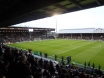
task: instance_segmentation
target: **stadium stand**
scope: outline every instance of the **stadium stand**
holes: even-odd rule
[[[81,29],[66,29],[60,30],[58,31],[59,37],[58,35],[59,38],[68,39],[78,39],[91,40],[104,40],[104,29],[100,28],[83,28]]]
[[[0,43],[4,43],[8,44],[17,42],[30,41],[40,40],[49,39],[54,39],[54,36],[47,35],[47,32],[51,32],[52,31],[56,29],[46,28],[32,28],[33,30],[33,32],[29,32],[28,29],[29,28],[24,27],[26,28],[22,27],[24,28],[18,28],[14,27],[16,28],[10,27],[6,27],[8,28],[0,28]]]

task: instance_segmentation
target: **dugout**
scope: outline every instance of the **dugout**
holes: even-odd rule
[[[80,29],[63,29],[58,31],[58,38],[62,38],[71,39],[81,39],[92,40],[90,39],[95,40],[104,40],[104,29],[102,28],[82,28]]]

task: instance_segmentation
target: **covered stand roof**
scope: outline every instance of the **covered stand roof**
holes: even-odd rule
[[[94,7],[100,6],[104,5],[104,0],[0,0],[0,27],[5,27],[10,26],[16,24],[25,22],[39,19],[47,17],[53,16],[54,13],[62,14],[65,13],[81,10]]]
[[[104,28],[83,28],[81,29],[63,29],[58,31],[58,34],[66,34],[70,33],[68,34],[74,33],[78,34],[76,33],[80,34],[78,33],[104,33]]]

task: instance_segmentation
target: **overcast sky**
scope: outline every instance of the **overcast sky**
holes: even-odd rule
[[[69,13],[56,16],[52,17],[50,17],[42,19],[32,21],[24,23],[18,24],[15,26],[22,26],[37,27],[41,27],[45,28],[43,27],[50,28],[56,28],[56,19],[57,21],[57,30],[64,29],[69,29],[84,28],[104,28],[104,6],[100,6],[102,7],[93,8],[79,11]]]

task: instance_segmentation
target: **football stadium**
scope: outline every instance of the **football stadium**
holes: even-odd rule
[[[0,78],[104,78],[104,26],[103,22],[104,18],[104,10],[103,12],[104,6],[104,0],[10,0],[6,1],[4,0],[0,0]]]
[[[94,64],[95,62],[95,66],[96,68],[100,66],[99,65],[104,69],[103,67],[104,63],[103,62],[104,58],[102,57],[103,55],[103,49],[104,41],[103,43],[104,37],[103,38],[104,34],[104,29],[98,28],[99,29],[91,28],[87,28],[83,29],[69,29],[69,30],[67,29],[61,30],[57,33],[59,34],[58,38],[54,38],[54,36],[50,38],[45,39],[41,38],[43,39],[37,39],[39,40],[35,39],[34,41],[26,42],[19,43],[9,44],[9,46],[15,47],[26,50],[31,49],[32,49],[33,53],[37,55],[40,55],[40,52],[42,52],[44,58],[44,53],[47,53],[49,58],[53,59],[54,60],[55,60],[55,56],[56,54],[59,60],[60,61],[62,57],[63,56],[66,61],[67,59],[68,58],[66,57],[71,56],[73,62],[74,61],[77,65],[79,62],[79,66],[80,64],[84,65],[85,62],[88,63],[90,62],[92,67],[93,62]]]

